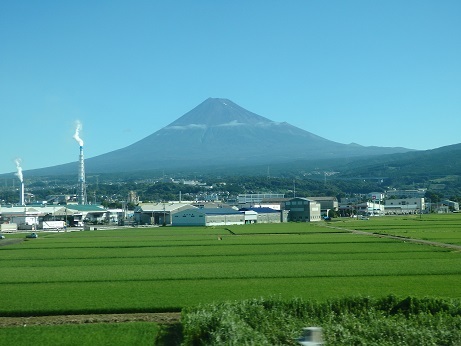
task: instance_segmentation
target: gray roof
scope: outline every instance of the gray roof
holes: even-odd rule
[[[240,214],[243,212],[234,209],[232,208],[200,208],[199,211],[205,213],[203,214],[212,215],[225,215],[236,214]]]
[[[189,202],[187,203],[173,203],[167,202],[169,203],[143,203],[139,204],[136,208],[136,211],[151,212],[173,212],[177,210],[188,206],[192,209],[194,208]]]

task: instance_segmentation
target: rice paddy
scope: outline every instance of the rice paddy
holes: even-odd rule
[[[391,239],[353,234],[347,231],[329,228],[323,223],[264,224],[207,228],[176,228],[128,229],[57,233],[41,233],[39,238],[12,245],[0,247],[0,295],[2,299],[0,315],[10,316],[66,314],[109,312],[179,311],[183,308],[205,303],[273,296],[289,299],[295,297],[318,300],[355,295],[385,296],[389,294],[461,298],[461,252]],[[389,234],[461,243],[461,215],[425,215],[421,218],[383,217],[364,221],[341,219],[329,224],[346,229],[357,229],[375,233]]]

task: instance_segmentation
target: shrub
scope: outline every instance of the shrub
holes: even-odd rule
[[[461,300],[432,298],[415,298],[411,297],[401,298],[392,295],[381,298],[359,297],[342,298],[319,303],[295,298],[285,301],[279,298],[264,299],[264,298],[205,305],[184,310],[182,319],[185,345],[295,345],[303,327],[308,326],[322,326],[326,344],[373,345],[459,345],[461,341]]]

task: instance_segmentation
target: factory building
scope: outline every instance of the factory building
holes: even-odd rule
[[[312,200],[320,204],[321,212],[322,216],[329,216],[329,214],[330,210],[335,212],[338,211],[339,205],[338,201],[336,197],[309,197],[308,199]]]
[[[257,193],[253,194],[239,194],[237,197],[237,205],[241,208],[250,208],[256,206],[262,207],[261,203],[265,200],[279,201],[284,199],[284,194],[261,193]],[[280,204],[280,202],[275,202],[271,204]]]
[[[448,200],[443,200],[441,203],[449,208],[449,210],[455,212],[459,212],[459,203],[454,201]]]
[[[423,212],[426,208],[425,199],[421,197],[412,197],[414,198],[390,199],[386,199],[384,202],[384,210],[386,214],[418,214]]]
[[[339,214],[343,217],[356,215],[367,216],[377,216],[385,214],[385,205],[375,202],[360,202],[352,203],[349,201],[345,202],[341,202],[339,208]]]
[[[288,211],[286,210],[273,209],[268,207],[255,207],[251,208],[244,208],[239,210],[247,212],[252,212],[256,214],[255,222],[250,223],[279,223],[288,221]],[[248,223],[250,222],[245,222]]]
[[[141,203],[135,208],[134,213],[134,223],[141,225],[172,225],[172,216],[177,213],[183,210],[191,208],[191,205],[188,203],[176,202],[167,202],[165,203]]]
[[[281,209],[283,205],[286,201],[290,200],[290,198],[280,197],[278,198],[267,198],[263,199],[259,202],[255,203],[249,207],[258,208],[269,208],[277,210],[281,210]]]
[[[197,208],[191,207],[174,214],[172,217],[172,226],[211,226],[234,225],[238,225],[258,223],[274,223],[287,222],[287,211],[276,210],[269,208],[245,208],[238,210],[234,208],[223,207],[221,208]]]
[[[172,221],[173,226],[211,226],[234,225],[241,225],[245,224],[245,212],[230,208],[193,208],[193,207],[174,214]],[[254,213],[248,213],[249,220],[256,220]]]
[[[0,222],[2,225],[2,229],[7,229],[10,231],[32,230],[43,229],[52,223],[51,221],[61,221],[59,229],[68,226],[82,227],[84,223],[103,223],[106,216],[106,210],[101,207],[92,205],[73,205],[63,206],[55,205],[51,206],[43,205],[30,205],[26,206],[0,206]],[[54,229],[59,227],[53,226]]]
[[[283,209],[284,210],[288,211],[288,221],[297,222],[313,222],[322,220],[321,215],[321,208],[320,204],[315,201],[310,199],[297,197],[284,202]]]

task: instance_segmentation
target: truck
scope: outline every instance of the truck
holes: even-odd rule
[[[65,221],[44,221],[41,223],[41,227],[44,231],[49,230],[61,230],[65,228]]]

